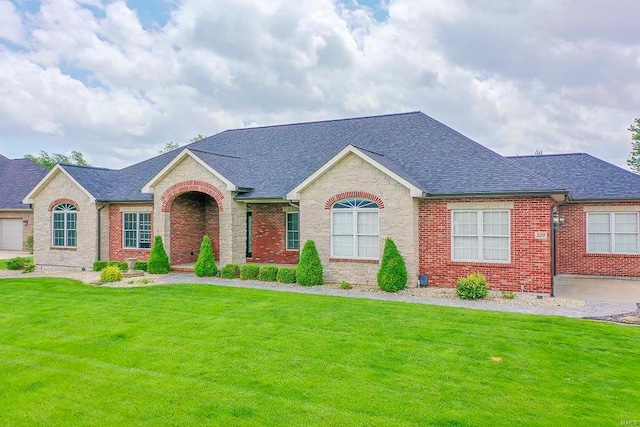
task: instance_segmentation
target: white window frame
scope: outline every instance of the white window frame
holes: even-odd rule
[[[455,262],[473,262],[499,264],[511,264],[511,237],[512,233],[511,226],[511,210],[507,209],[466,209],[464,210],[451,210],[450,216],[451,222],[450,230],[451,252],[451,260]],[[455,237],[462,237],[454,235],[454,217],[456,213],[476,213],[478,227],[477,236],[463,236],[466,237],[477,237],[478,241],[478,249],[477,258],[471,259],[455,259]],[[483,225],[484,227],[483,217],[485,213],[507,213],[508,221],[508,226],[509,232],[507,236],[488,236],[484,235]],[[508,256],[507,260],[484,260],[484,237],[499,237],[508,239]]]
[[[146,250],[150,250],[152,245],[151,237],[152,215],[150,212],[122,212],[122,248],[130,250],[135,249]],[[141,242],[140,233],[141,235],[140,222],[140,215],[149,215],[149,223],[150,227],[149,234],[149,247],[147,248],[140,247]],[[136,220],[136,230],[127,230],[125,227],[125,219],[126,215],[135,215]],[[136,235],[136,246],[126,246],[126,231],[135,231]]]
[[[293,251],[299,251],[300,247],[300,216],[298,211],[294,212],[285,212],[285,244],[286,250]],[[298,219],[297,223],[299,228],[295,230],[289,228],[289,215],[297,215]],[[296,234],[297,247],[290,247],[289,242],[289,236],[291,232]]]
[[[344,203],[351,200],[359,200],[368,202],[378,206],[376,202],[365,198],[348,198],[335,202],[331,209],[331,258],[362,260],[380,260],[380,236],[379,225],[380,227],[379,207],[373,208],[354,207],[350,208],[335,208],[336,204]],[[337,234],[334,233],[334,212],[345,213],[352,213],[352,227],[353,233],[351,235],[353,239],[353,248],[355,253],[351,256],[341,255],[334,255],[334,238]],[[356,253],[359,247],[357,238],[361,236],[376,236],[378,242],[377,249],[378,257],[370,257],[360,256]],[[358,233],[357,223],[358,217],[358,213],[364,213],[367,212],[371,212],[376,213],[376,234],[368,234]],[[340,234],[337,236],[345,236],[345,234]]]
[[[595,254],[604,254],[627,255],[636,255],[640,253],[640,222],[640,213],[636,212],[595,212],[587,212],[586,219],[586,253]],[[615,238],[616,234],[635,234],[633,233],[616,233],[615,228],[615,216],[619,214],[627,215],[631,214],[636,216],[636,221],[638,225],[636,234],[638,251],[636,252],[619,252],[615,251]],[[590,231],[590,225],[589,216],[593,214],[600,215],[609,215],[609,224],[610,248],[608,252],[594,251],[589,251],[589,240],[591,232]],[[606,234],[604,233],[596,233],[599,234]]]
[[[62,203],[57,205],[52,209],[51,224],[51,246],[57,248],[77,248],[78,240],[78,234],[77,230],[78,222],[77,208],[73,205],[69,203]],[[55,215],[63,215],[63,229],[55,229]],[[64,239],[64,244],[60,245],[56,244],[55,231],[63,231]],[[69,228],[69,220],[72,215],[74,219],[75,228]],[[73,245],[69,244],[70,236],[71,231],[75,232]]]

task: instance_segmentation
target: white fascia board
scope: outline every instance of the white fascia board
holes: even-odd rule
[[[58,173],[62,173],[70,180],[87,195],[92,203],[96,201],[95,197],[85,188],[59,164],[56,164],[36,185],[27,195],[22,202],[24,204],[31,204],[35,203],[35,196],[40,192],[42,188],[49,184]]]
[[[156,185],[160,180],[166,176],[186,157],[190,157],[212,174],[222,181],[223,181],[226,186],[228,191],[237,191],[237,186],[206,163],[190,150],[186,148],[178,155],[144,185],[141,191],[143,193],[153,193],[152,187]]]
[[[301,191],[321,176],[349,154],[353,154],[361,158],[374,167],[401,184],[410,190],[411,197],[423,197],[424,193],[421,189],[412,184],[397,174],[373,159],[364,152],[353,145],[349,144],[342,150],[307,178],[290,191],[287,195],[287,200],[299,200]]]

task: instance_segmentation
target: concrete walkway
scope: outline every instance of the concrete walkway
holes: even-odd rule
[[[575,318],[598,317],[633,312],[637,310],[636,303],[628,303],[597,301],[586,301],[584,305],[575,307],[557,306],[518,305],[513,301],[506,300],[502,303],[487,301],[470,301],[457,299],[434,298],[403,295],[383,292],[364,292],[352,290],[345,290],[318,286],[306,287],[295,285],[287,285],[276,283],[268,283],[249,281],[232,280],[217,278],[201,278],[192,274],[175,272],[161,277],[164,284],[191,283],[270,290],[309,294],[338,296],[352,298],[362,298],[379,300],[426,304],[486,310],[533,314],[552,315]]]
[[[640,303],[640,280],[637,278],[624,278],[570,275],[560,275],[555,277],[555,295],[559,297],[573,299],[580,299],[590,301],[605,301],[625,303]]]
[[[22,251],[18,251],[0,250],[0,259],[5,260],[5,259],[9,259],[17,257],[31,257],[32,255],[31,253]]]

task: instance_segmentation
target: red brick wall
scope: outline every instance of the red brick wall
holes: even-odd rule
[[[121,208],[124,205],[109,205],[109,249],[108,260],[113,260],[122,261],[128,258],[136,258],[142,261],[148,260],[150,249],[131,249],[123,247],[124,236],[123,235],[123,218]],[[140,212],[149,212],[149,208],[154,206],[149,204],[134,205],[128,204],[126,209],[133,208],[141,208]],[[152,215],[152,228],[151,235],[153,239],[153,212]],[[126,212],[132,212],[130,209]]]
[[[250,207],[252,211],[253,225],[252,239],[253,243],[252,250],[252,258],[247,258],[247,262],[287,264],[297,264],[299,257],[299,251],[286,250],[286,214],[283,210],[284,204],[251,204]]]
[[[565,225],[557,231],[557,274],[601,275],[606,276],[640,276],[640,255],[604,254],[587,254],[587,233],[586,228],[587,212],[583,209],[587,206],[612,206],[611,211],[617,211],[612,207],[619,206],[640,206],[637,202],[623,202],[619,203],[571,203],[560,207],[560,211],[565,215]]]
[[[204,234],[210,237],[216,260],[219,260],[219,213],[216,201],[207,194],[195,192],[188,192],[175,198],[170,207],[170,264],[194,263],[197,259]]]
[[[551,289],[550,210],[554,200],[544,197],[524,198],[474,199],[467,199],[468,202],[513,202],[514,206],[511,212],[511,263],[505,264],[452,261],[451,246],[451,212],[447,207],[448,202],[460,203],[466,200],[425,200],[421,202],[419,212],[419,274],[429,274],[429,286],[446,287],[454,287],[457,279],[478,271],[486,276],[491,289],[500,290],[520,291],[520,287],[524,284],[526,292],[550,293]],[[547,238],[543,240],[535,239],[535,232],[547,232]]]

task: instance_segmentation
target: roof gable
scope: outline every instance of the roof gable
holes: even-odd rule
[[[59,174],[63,174],[87,195],[91,203],[96,201],[96,197],[83,186],[65,169],[64,165],[57,164],[46,174],[24,198],[23,203],[27,204],[31,204],[35,203],[35,197]]]
[[[28,159],[16,159],[12,160],[0,155],[0,186],[0,210],[16,210],[31,209],[28,205],[23,204],[23,199],[33,187],[47,172],[45,168],[38,164]]]

